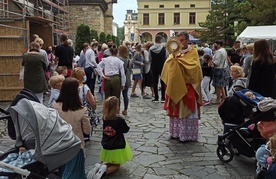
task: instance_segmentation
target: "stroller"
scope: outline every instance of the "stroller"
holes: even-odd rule
[[[258,108],[258,101],[262,100],[263,97],[259,94],[248,89],[243,89],[238,91],[234,90],[233,96],[227,98],[219,107],[218,112],[223,122],[224,128],[224,134],[218,136],[218,146],[216,152],[219,159],[224,162],[228,162],[232,161],[235,155],[243,155],[247,157],[255,157],[255,152],[260,146],[266,142],[266,140],[260,134],[257,128],[257,123],[260,121],[271,121],[276,119],[276,112],[275,108],[269,110],[265,112],[261,112]],[[245,95],[246,92],[251,92],[257,97],[253,100]],[[248,120],[243,120],[246,118]]]
[[[10,149],[9,151],[0,156],[0,177],[5,178],[11,178],[15,179],[23,177],[26,178],[60,178],[54,175],[54,171],[68,162],[81,150],[81,142],[78,137],[76,137],[72,131],[72,126],[60,118],[57,111],[53,109],[45,107],[44,105],[36,101],[39,101],[32,92],[24,88],[17,96],[10,107],[6,110],[1,109],[1,112],[5,114],[0,117],[0,119],[8,119],[8,128],[10,137],[15,139],[15,148]],[[28,150],[33,150],[32,159],[35,161],[21,167],[14,166],[2,161],[11,153],[18,153],[20,148],[22,146]],[[14,128],[10,127],[12,126],[11,121],[13,122]],[[15,137],[12,130],[13,128],[15,132]]]

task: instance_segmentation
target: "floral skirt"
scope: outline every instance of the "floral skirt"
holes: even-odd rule
[[[100,160],[107,163],[118,164],[122,164],[132,159],[133,155],[130,147],[127,141],[126,142],[126,147],[123,149],[121,149],[107,150],[103,148],[101,150],[100,156]]]
[[[174,117],[170,117],[170,136],[174,138],[179,138],[180,141],[196,141],[198,138],[198,120],[197,115],[192,114],[192,115],[186,118],[181,119]]]
[[[213,81],[212,85],[216,87],[226,87],[227,83],[228,85],[229,77],[229,70],[228,68],[226,69],[213,69]]]

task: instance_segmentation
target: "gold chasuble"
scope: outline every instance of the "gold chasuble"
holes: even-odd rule
[[[187,86],[192,86],[193,90],[196,92],[196,96],[197,106],[200,107],[201,101],[201,88],[202,72],[198,54],[197,49],[193,47],[189,47],[184,53],[180,53],[177,55],[170,54],[163,67],[161,78],[166,85],[166,94],[169,98],[169,104],[171,101],[175,104],[178,104],[180,108],[185,107],[184,111],[180,109],[179,117],[186,117],[193,113],[193,109],[190,109],[184,106],[182,98],[188,93],[189,88],[188,90]],[[194,101],[190,101],[189,103],[194,103]]]

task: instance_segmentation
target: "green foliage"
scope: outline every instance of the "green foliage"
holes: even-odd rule
[[[116,46],[119,47],[120,43],[119,38],[115,36],[112,35],[112,39]]]
[[[107,41],[111,39],[112,41],[112,37],[109,33],[108,35],[107,33],[106,38]]]
[[[80,54],[80,51],[81,53],[83,43],[90,43],[90,29],[88,25],[82,24],[81,25],[77,27],[76,38],[75,50],[75,54]]]
[[[98,40],[98,36],[97,31],[92,29],[90,32],[91,34],[91,42],[94,38],[97,42]]]
[[[201,34],[200,38],[202,42],[213,43],[215,39],[223,40],[226,44],[231,46],[236,38],[247,26],[264,25],[276,25],[276,0],[214,0],[212,3],[212,9],[209,13],[207,17],[205,22],[199,22],[199,25],[204,28],[204,30],[200,30]],[[238,23],[234,26],[235,21]]]
[[[125,37],[124,34],[124,25],[123,27],[119,27],[117,30],[117,36],[120,44],[121,41],[122,43]]]
[[[106,43],[107,39],[106,41],[106,36],[104,32],[101,32],[99,36],[99,43],[101,44]]]

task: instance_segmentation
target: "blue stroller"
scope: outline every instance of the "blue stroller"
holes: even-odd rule
[[[265,112],[261,112],[258,108],[258,103],[263,97],[259,94],[248,89],[241,89],[243,90],[236,91],[234,90],[233,96],[229,97],[218,107],[218,112],[222,120],[224,127],[224,134],[218,136],[218,145],[216,153],[219,159],[224,162],[228,162],[232,161],[235,155],[243,155],[247,157],[255,157],[255,152],[260,146],[266,142],[266,140],[260,134],[257,128],[257,123],[260,121],[270,121],[276,119],[276,112],[275,108],[269,110]],[[253,100],[245,95],[246,92],[250,92],[254,94],[255,98]]]

